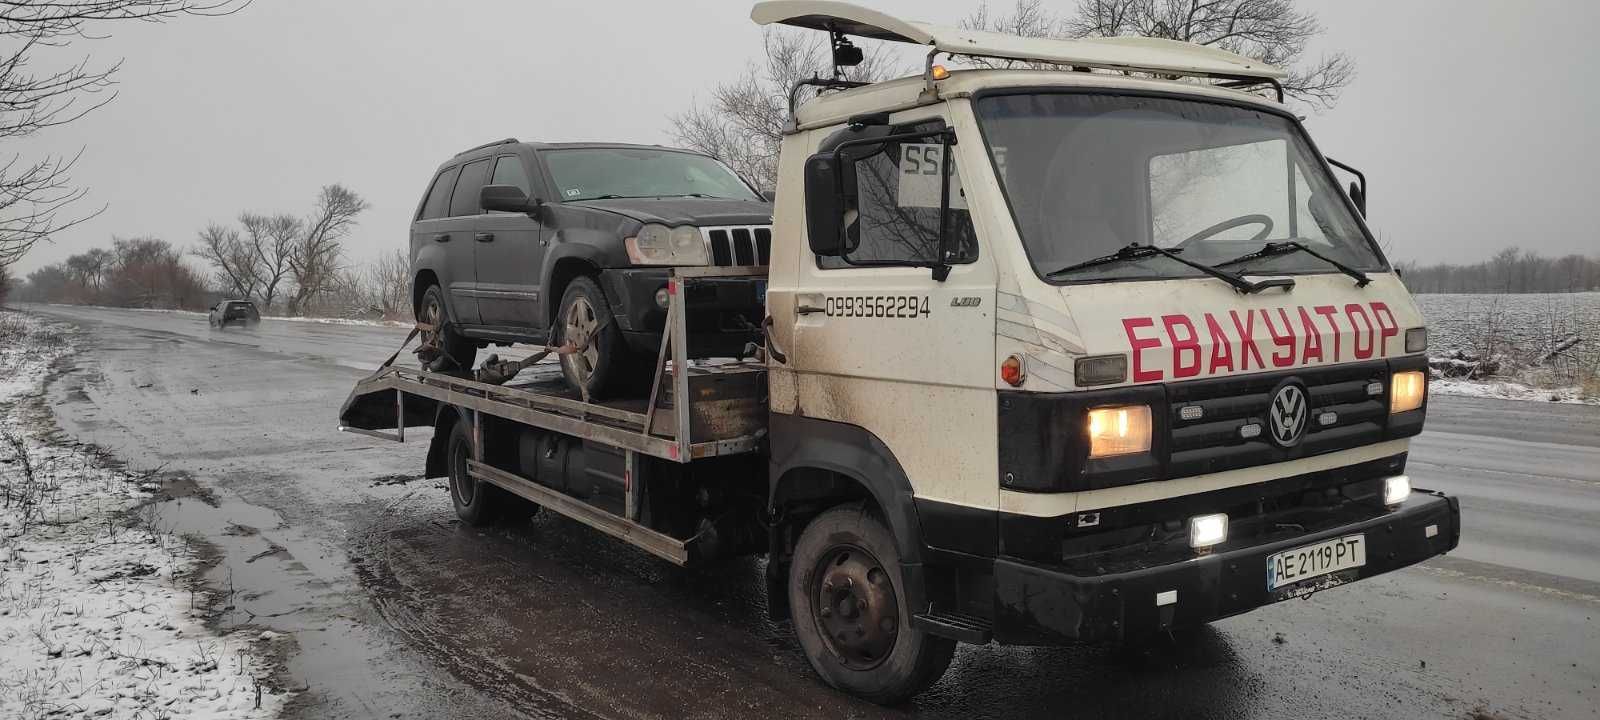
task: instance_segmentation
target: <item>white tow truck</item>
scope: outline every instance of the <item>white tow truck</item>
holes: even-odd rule
[[[753,20],[829,32],[837,66],[860,61],[853,37],[925,47],[923,74],[869,85],[813,78],[821,94],[795,109],[783,143],[769,266],[673,268],[667,287],[668,320],[649,396],[595,403],[572,393],[549,366],[533,365],[511,379],[385,367],[357,386],[340,414],[343,429],[403,440],[406,427],[433,426],[426,475],[447,478],[459,517],[477,525],[543,507],[682,566],[764,553],[771,612],[789,617],[805,656],[829,685],[880,703],[902,702],[940,678],[958,643],[1125,642],[1193,626],[1416,563],[1456,548],[1460,532],[1457,500],[1410,486],[1405,470],[1409,438],[1421,431],[1426,410],[1426,327],[1411,298],[1364,223],[1365,178],[1342,190],[1329,163],[1282,102],[1281,71],[1221,50],[1153,39],[1034,40],[909,22],[844,2],[776,0],[755,5]],[[744,277],[764,288],[767,306],[753,359],[697,362],[687,346],[699,280]],[[1038,69],[946,69],[945,58],[979,57]]]

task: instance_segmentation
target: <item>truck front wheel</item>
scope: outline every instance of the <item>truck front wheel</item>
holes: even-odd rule
[[[876,703],[890,705],[903,702],[937,681],[952,661],[956,641],[911,629],[896,546],[892,534],[880,517],[858,502],[825,511],[809,523],[799,538],[790,568],[788,594],[797,639],[811,665],[831,686]]]

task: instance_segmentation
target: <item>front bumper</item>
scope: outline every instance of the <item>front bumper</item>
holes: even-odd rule
[[[688,347],[691,357],[722,357],[735,355],[749,342],[757,341],[760,335],[758,328],[765,311],[761,290],[765,284],[766,278],[737,277],[733,278],[701,278],[688,285],[686,298],[689,338]],[[654,353],[659,348],[667,311],[656,302],[656,292],[666,287],[669,275],[667,267],[646,269],[610,269],[601,272],[601,283],[611,302],[614,318],[632,351]]]
[[[1311,590],[1303,584],[1268,591],[1266,579],[1267,558],[1274,553],[1360,532],[1367,538],[1366,566],[1307,581],[1321,589],[1398,569],[1454,549],[1459,541],[1459,501],[1441,493],[1418,490],[1401,506],[1365,520],[1241,547],[1227,547],[1206,556],[1170,563],[1092,575],[1074,574],[1058,568],[1003,557],[994,561],[995,616],[993,623],[993,639],[1007,644],[1051,644],[1067,642],[1131,641],[1176,627],[1192,626],[1238,614]],[[1156,594],[1176,591],[1176,603],[1158,606]]]

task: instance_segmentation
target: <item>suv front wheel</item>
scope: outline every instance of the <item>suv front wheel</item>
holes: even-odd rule
[[[624,338],[616,326],[609,301],[593,277],[582,276],[573,280],[565,289],[555,320],[558,345],[569,341],[581,348],[580,352],[560,356],[564,376],[570,386],[591,398],[598,399],[621,393],[640,384],[636,376],[640,364],[628,349]]]

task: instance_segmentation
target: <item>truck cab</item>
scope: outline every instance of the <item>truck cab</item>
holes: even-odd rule
[[[753,19],[829,32],[837,49],[853,36],[924,45],[929,59],[923,75],[827,92],[795,109],[782,149],[768,294],[773,508],[814,490],[819,466],[860,482],[894,536],[911,629],[974,642],[1047,643],[1129,639],[1205,622],[1419,561],[1455,547],[1459,512],[1453,499],[1411,489],[1405,471],[1408,438],[1421,431],[1426,410],[1426,331],[1422,317],[1363,220],[1363,187],[1342,191],[1332,168],[1278,94],[1281,71],[1220,50],[1151,39],[1040,40],[930,26],[839,3],[758,3]],[[818,671],[837,685],[872,694],[858,651],[883,645],[881,628],[857,638],[828,604],[832,591],[790,588],[797,633]],[[952,55],[1055,64],[1060,70],[947,69],[936,62]]]

